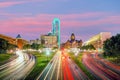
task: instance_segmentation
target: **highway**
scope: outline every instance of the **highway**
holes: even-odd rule
[[[48,64],[46,67],[38,77],[37,80],[90,80],[88,78],[82,71],[70,58],[67,54],[68,53],[61,53],[61,51],[58,51],[53,58]]]
[[[74,61],[73,63],[73,59],[72,61],[68,54],[69,53],[65,52],[62,54],[62,67],[63,79],[61,80],[89,80],[89,79],[85,74],[75,63]]]
[[[34,65],[35,63],[35,57],[34,56],[30,54],[24,53],[20,50],[18,50],[17,52],[16,50],[16,54],[18,57],[17,58],[5,64],[0,66],[0,80],[22,80],[27,76]]]
[[[60,66],[61,57],[61,53],[59,50],[52,59],[45,68],[42,72],[38,77],[37,80],[59,80]]]
[[[94,53],[96,54],[93,54],[94,58],[98,60],[99,60],[100,63],[113,71],[119,74],[120,76],[120,66],[114,64],[98,56],[100,55],[98,53]]]
[[[117,67],[116,69],[119,69],[119,67],[117,67],[117,65],[116,66],[114,65],[114,67],[113,67],[113,64],[109,62],[107,62],[102,59],[98,57],[97,53],[84,53],[82,61],[83,61],[83,63],[88,69],[96,77],[96,79],[98,79],[98,80],[120,80],[120,75],[119,72],[113,71],[115,70],[114,67]]]

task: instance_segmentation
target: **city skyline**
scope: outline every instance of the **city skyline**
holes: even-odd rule
[[[47,34],[52,28],[52,22],[55,17],[60,18],[61,24],[61,36],[62,42],[64,42],[68,40],[71,34],[71,33],[75,33],[77,39],[82,39],[83,41],[87,40],[94,35],[99,33],[102,32],[111,32],[113,35],[119,33],[120,29],[120,14],[119,16],[120,11],[119,7],[120,7],[119,3],[120,1],[116,1],[116,2],[112,0],[110,1],[108,0],[104,1],[105,0],[98,1],[94,0],[90,1],[86,0],[77,0],[73,2],[72,0],[50,0],[52,1],[46,0],[20,0],[22,1],[13,0],[9,1],[9,0],[4,1],[2,0],[0,3],[0,21],[1,25],[0,28],[0,33],[3,34],[13,37],[16,37],[18,33],[19,34],[25,39],[29,40],[39,38],[41,34]]]

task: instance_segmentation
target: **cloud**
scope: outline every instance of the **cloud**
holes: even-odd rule
[[[31,37],[30,35],[34,35],[40,36],[36,34],[45,34],[51,30],[52,26],[52,20],[56,17],[60,18],[61,22],[61,29],[63,33],[61,34],[63,34],[62,37],[67,37],[63,40],[67,40],[69,37],[68,38],[64,33],[69,34],[71,30],[72,31],[78,31],[78,32],[82,29],[86,31],[87,29],[86,35],[90,36],[92,31],[92,30],[96,30],[100,31],[104,30],[105,31],[109,31],[113,30],[114,31],[118,31],[118,29],[115,29],[120,27],[115,27],[115,25],[120,26],[120,15],[113,15],[105,13],[98,12],[96,13],[88,12],[90,13],[74,14],[43,14],[31,15],[27,16],[20,14],[12,14],[6,13],[6,15],[0,13],[2,15],[3,15],[7,17],[8,15],[9,19],[0,20],[0,32],[5,33],[21,33]],[[79,35],[83,37],[84,38],[88,38],[83,34]],[[114,25],[112,26],[107,26],[109,25]],[[80,36],[78,35],[77,35],[78,37]],[[17,16],[12,16],[15,15]],[[28,34],[31,34],[29,35]]]
[[[111,31],[109,32],[114,31],[118,31],[119,33],[120,29],[120,26],[113,26],[115,27],[111,27],[107,28],[109,27],[104,27],[103,30],[107,31]]]
[[[38,14],[37,17],[47,18],[51,18],[49,19],[53,18],[52,19],[56,17],[57,17],[63,20],[72,20],[81,19],[85,18],[85,19],[98,17],[102,17],[108,15],[107,13],[99,12],[86,12],[88,13],[84,13],[70,14]]]
[[[34,16],[24,17],[26,16],[20,17],[15,17],[17,16],[13,17],[11,14],[11,18],[6,20],[0,20],[1,26],[1,27],[8,28],[12,28],[23,27],[24,30],[25,26],[27,28],[31,27],[32,28],[37,28],[46,27],[50,28],[52,25],[52,20],[56,17],[60,17],[61,22],[61,26],[65,26],[61,28],[68,28],[72,27],[70,28],[74,27],[79,28],[95,26],[105,24],[120,24],[120,16],[106,16],[104,15],[106,15],[106,13],[103,15],[103,13],[86,13],[84,14],[67,14],[63,15],[62,13],[62,15],[58,14],[60,15],[48,14],[39,14]],[[101,18],[95,19],[95,20],[93,19],[92,21],[92,18],[96,17],[95,16],[105,16]],[[87,17],[87,20],[82,21],[82,19],[86,19]],[[10,15],[9,14],[5,15],[10,17]],[[81,20],[78,20],[79,19]]]
[[[47,0],[21,0],[19,1],[8,1],[0,2],[0,8],[10,7],[16,5],[27,3],[32,2],[45,1]]]
[[[41,27],[48,26],[52,26],[52,20],[56,17],[60,17],[61,22],[61,26],[69,27],[74,26],[86,26],[93,25],[97,24],[93,22],[95,21],[78,21],[78,19],[83,19],[83,15],[85,18],[94,17],[96,14],[96,16],[101,15],[103,15],[103,13],[99,14],[101,13],[95,13],[91,14],[93,13],[78,14],[67,14],[63,15],[62,13],[62,15],[58,14],[59,15],[49,14],[40,14],[33,16],[26,17],[25,15],[21,17],[18,17],[16,16],[21,14],[11,14],[5,13],[7,14],[0,13],[0,15],[7,16],[5,17],[10,17],[10,19],[4,20],[0,20],[1,26],[1,27],[5,27],[3,28],[8,27],[14,28],[17,27],[27,27],[31,26],[38,27],[36,26]]]
[[[25,3],[24,1],[16,1],[12,2],[8,1],[6,2],[0,2],[0,8],[13,6],[14,5]]]

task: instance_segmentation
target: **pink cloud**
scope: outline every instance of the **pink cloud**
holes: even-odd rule
[[[91,20],[82,21],[76,20],[79,19],[82,17],[82,18],[84,17],[80,15],[88,16],[88,14],[89,14],[90,17],[94,17],[94,15],[95,15],[99,16],[97,15],[99,14],[100,16],[104,14],[102,13],[103,14],[97,13],[95,14],[96,13],[91,14],[93,13],[85,13],[86,14],[78,14],[74,15],[76,14],[61,15],[56,15],[46,14],[42,14],[34,16],[28,17],[12,17],[11,19],[5,20],[0,21],[1,25],[1,27],[9,27],[13,28],[18,27],[23,27],[36,26],[34,27],[38,26],[42,27],[47,26],[49,27],[52,26],[52,21],[54,17],[60,17],[61,22],[61,26],[68,27],[85,27],[97,25],[104,24],[120,24],[120,16],[110,16],[104,17],[101,19],[93,20],[89,19]]]
[[[31,2],[46,1],[47,0],[23,0],[19,1],[8,1],[0,2],[0,8],[8,7],[20,4]]]
[[[7,30],[1,31],[0,32],[3,32],[14,33],[18,33],[22,31],[22,32],[26,33],[33,32],[34,33],[35,32],[39,32],[43,31],[43,32],[47,30],[49,30],[49,28],[45,27],[47,28],[35,28],[31,29],[23,28],[24,27],[20,28],[19,27],[17,28],[13,28],[15,29],[10,28],[6,29],[7,28],[2,28]]]
[[[108,16],[106,17],[101,18],[103,19],[92,20],[92,19],[84,21],[79,21],[75,20],[73,21],[69,21],[69,20],[62,23],[61,25],[68,27],[67,26],[71,27],[69,26],[76,27],[86,27],[90,26],[88,27],[93,26],[104,24],[120,24],[120,16]]]
[[[120,26],[113,26],[115,27],[110,27],[108,28],[104,27],[103,30],[108,31],[120,31]]]
[[[39,14],[35,17],[41,17],[43,19],[48,19],[46,18],[52,19],[56,17],[57,17],[63,20],[70,20],[81,19],[85,18],[86,19],[87,18],[100,17],[108,15],[107,13],[99,12],[87,12],[89,13],[84,13],[70,14]]]
[[[21,14],[17,14],[21,16],[20,18],[18,15],[18,18],[16,13],[16,16],[13,17],[14,14],[9,15],[9,14],[3,16],[9,16],[10,18],[6,20],[0,20],[0,32],[5,33],[22,33],[26,34],[30,33],[32,35],[34,33],[38,32],[42,33],[46,33],[50,31],[52,27],[52,21],[55,17],[59,17],[61,21],[61,26],[62,30],[67,29],[69,29],[76,28],[76,29],[92,27],[92,28],[94,27],[100,29],[96,26],[100,26],[102,24],[115,24],[120,25],[120,15],[115,15],[117,16],[111,15],[107,15],[103,13],[87,13],[83,14],[63,14],[65,15],[61,14],[57,15],[51,14],[40,14],[33,16],[27,16],[29,17],[23,16],[21,15]],[[109,30],[105,28],[105,27],[101,26],[104,29],[102,30]],[[100,18],[94,19],[91,18],[98,17],[99,17],[100,15]],[[111,31],[113,27],[109,29]],[[65,37],[70,38],[67,36],[62,36]],[[83,21],[82,19],[86,19],[84,20]],[[78,20],[79,19],[80,19],[82,20]],[[108,28],[110,26],[107,27]],[[78,35],[77,37],[79,37]],[[82,37],[84,37],[83,35]]]
[[[12,18],[13,16],[12,15],[18,16],[22,15],[21,16],[27,15],[26,16],[28,15],[32,17],[24,17],[27,18],[40,18],[38,19],[43,18],[40,20],[48,20],[52,19],[56,17],[60,18],[62,20],[71,20],[82,19],[86,19],[98,17],[101,17],[109,15],[109,13],[107,14],[108,13],[98,12],[92,12],[84,13],[70,14],[38,14],[34,16],[33,17],[31,13],[26,13],[20,14],[16,13],[18,14],[13,14],[2,12],[0,12],[0,15],[5,16],[10,16],[10,14]]]
[[[24,1],[16,1],[12,2],[8,1],[9,2],[0,2],[0,8],[7,7],[19,4],[24,3]]]
[[[109,16],[104,19],[101,19],[100,22],[103,23],[109,23],[116,24],[120,24],[120,16]]]
[[[120,16],[109,16],[101,18],[96,20],[92,20],[92,19],[81,21],[83,20],[77,20],[82,18],[81,17],[83,18],[84,17],[79,15],[81,15],[88,16],[86,12],[85,14],[78,14],[74,15],[76,14],[61,15],[56,15],[46,14],[42,14],[34,16],[28,17],[12,17],[12,18],[8,20],[0,21],[1,22],[1,26],[5,27],[6,26],[12,27],[23,26],[21,27],[30,26],[52,26],[52,20],[56,17],[60,17],[61,22],[61,26],[68,27],[80,27],[91,26],[103,24],[120,24]],[[94,17],[94,15],[97,15],[98,17],[98,12],[97,14],[93,13],[94,14],[90,13],[90,14],[88,13],[90,17]],[[101,14],[99,13],[100,16],[104,14]]]

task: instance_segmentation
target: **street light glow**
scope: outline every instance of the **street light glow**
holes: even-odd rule
[[[22,51],[18,50],[16,51],[16,55],[18,55],[18,60],[20,61],[24,61],[24,57],[22,53]]]
[[[50,51],[47,47],[46,49],[46,55],[49,55],[50,53]]]

